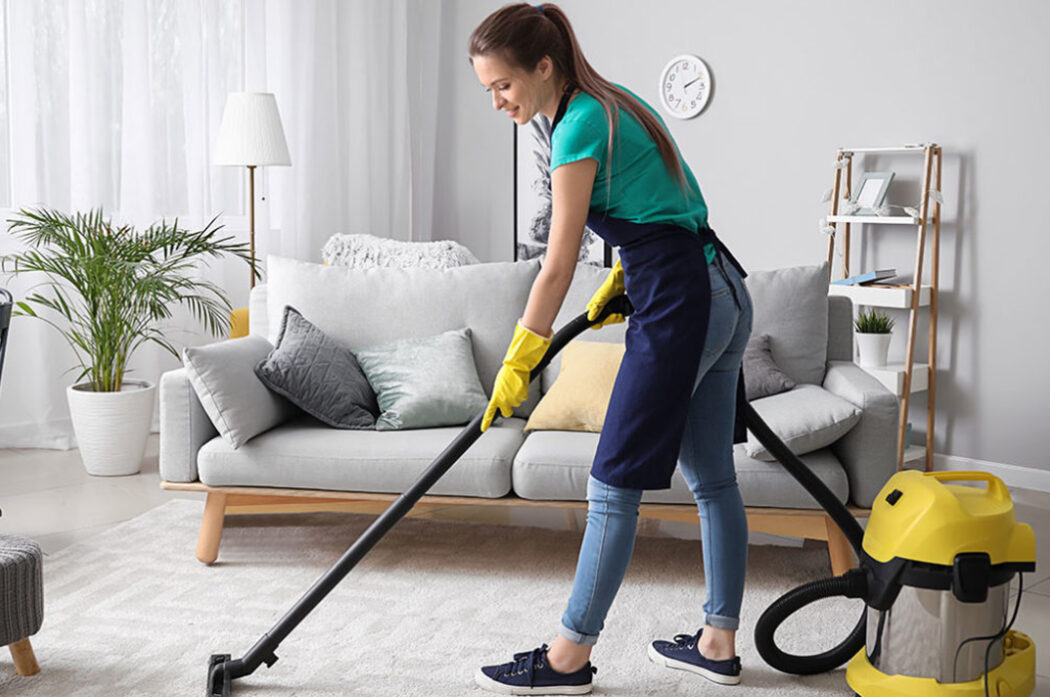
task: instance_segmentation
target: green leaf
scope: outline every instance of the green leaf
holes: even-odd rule
[[[43,320],[60,332],[81,361],[80,379],[88,375],[98,390],[115,387],[126,373],[128,361],[141,343],[151,340],[177,356],[177,351],[158,328],[158,323],[173,317],[172,308],[183,303],[210,333],[228,332],[228,316],[232,307],[221,286],[198,278],[200,263],[228,255],[243,258],[252,266],[248,244],[236,242],[232,236],[221,236],[218,215],[199,230],[186,230],[175,221],[162,220],[139,232],[131,225],[115,226],[104,218],[101,208],[70,214],[44,207],[22,210],[8,218],[8,232],[20,238],[27,248],[19,253],[0,257],[0,267],[14,274],[39,273],[47,279],[33,288],[42,288],[16,303],[17,313]],[[57,321],[38,314],[38,310],[47,310],[61,317]]]

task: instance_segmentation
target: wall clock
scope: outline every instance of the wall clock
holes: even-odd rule
[[[683,119],[693,118],[703,111],[709,100],[712,86],[710,72],[704,61],[694,55],[685,54],[672,58],[661,72],[659,92],[663,106],[671,116]]]

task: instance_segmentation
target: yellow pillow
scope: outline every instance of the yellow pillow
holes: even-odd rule
[[[557,379],[536,406],[526,424],[525,430],[549,430],[601,432],[614,384],[625,349],[625,344],[583,341],[572,341],[563,349],[561,367]]]

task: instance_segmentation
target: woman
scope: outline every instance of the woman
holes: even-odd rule
[[[553,323],[572,280],[585,223],[619,251],[620,259],[587,307],[592,320],[610,299],[626,292],[634,307],[626,337],[626,349],[612,394],[588,484],[588,517],[571,596],[554,642],[516,655],[510,662],[481,668],[475,677],[480,687],[506,694],[585,694],[592,686],[590,655],[633,551],[639,503],[645,489],[668,489],[675,465],[679,466],[699,506],[707,596],[701,630],[649,645],[649,658],[662,665],[692,671],[726,685],[740,681],[740,666],[735,647],[747,557],[747,523],[735,476],[731,445],[741,436],[737,414],[741,360],[751,327],[751,303],[739,266],[707,226],[707,209],[697,183],[657,113],[632,92],[599,76],[583,57],[565,13],[554,3],[507,5],[486,18],[469,38],[469,57],[480,82],[492,94],[493,106],[523,126],[540,112],[552,120],[551,182],[553,206],[547,253],[495,383],[482,428],[487,430],[498,410],[505,418],[527,398],[529,374],[549,347]],[[625,321],[619,314],[602,323]]]

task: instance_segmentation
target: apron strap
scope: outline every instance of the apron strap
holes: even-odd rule
[[[739,273],[742,278],[746,278],[748,274],[743,267],[724,244],[717,236],[714,230],[708,227],[699,228],[699,234],[704,243],[712,243],[721,254],[723,254]]]

